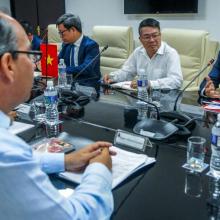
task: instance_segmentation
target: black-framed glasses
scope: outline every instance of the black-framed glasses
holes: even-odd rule
[[[64,29],[66,30],[60,31],[58,32],[61,37],[66,31],[69,31],[69,29]]]
[[[140,36],[141,39],[145,41],[150,41],[152,37],[153,41],[154,40],[160,36],[162,34],[160,33],[153,33],[151,34],[146,34],[142,36]]]
[[[33,63],[35,63],[41,60],[42,56],[42,52],[40,51],[31,51],[33,50],[28,51],[24,51],[14,50],[16,51],[11,51],[12,56],[13,55],[18,53],[22,53],[27,54],[29,58],[30,58]]]

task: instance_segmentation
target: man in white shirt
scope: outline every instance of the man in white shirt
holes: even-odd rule
[[[160,25],[158,21],[151,18],[149,18],[142,21],[139,26],[139,38],[142,44],[141,46],[137,47],[124,64],[120,70],[116,71],[104,76],[104,83],[120,82],[129,80],[133,80],[135,76],[139,73],[140,69],[144,69],[146,75],[148,80],[148,87],[155,89],[178,89],[181,87],[183,79],[181,70],[180,59],[178,54],[176,50],[164,42],[161,41]],[[137,85],[135,80],[134,80],[131,85],[134,89]]]
[[[111,189],[112,178],[111,169],[112,164],[109,149],[110,143],[104,142],[97,142],[73,153],[67,155],[61,154],[55,154],[45,155],[42,157],[34,155],[30,146],[18,137],[10,133],[8,129],[10,125],[10,119],[7,115],[14,107],[23,102],[29,98],[33,82],[33,72],[35,55],[41,56],[41,51],[30,51],[30,43],[25,32],[18,22],[9,16],[0,12],[0,28],[1,32],[0,39],[0,153],[1,157],[0,164],[0,196],[1,200],[0,207],[0,219],[17,220],[30,219],[34,220],[59,219],[109,219],[113,210],[113,199]],[[74,193],[67,199],[62,197],[50,181],[44,171],[53,172],[62,171],[66,170],[71,171],[80,171],[85,169],[82,179],[82,183],[76,188]]]

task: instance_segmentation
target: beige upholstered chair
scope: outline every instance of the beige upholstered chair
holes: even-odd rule
[[[131,27],[127,26],[94,26],[92,32],[92,38],[99,44],[100,48],[102,48],[107,45],[109,46],[107,50],[101,55],[101,73],[104,74],[114,71],[121,68],[121,67],[133,50],[133,32]]]
[[[55,44],[58,46],[58,52],[61,48],[62,42],[58,32],[58,30],[55,24],[51,24],[49,25],[48,26],[48,43]]]
[[[216,58],[219,48],[219,43],[216,41],[211,41],[209,37],[209,33],[205,31],[201,30],[177,29],[171,28],[167,28],[162,30],[162,39],[166,42],[171,46],[177,50],[180,56],[183,75],[184,80],[182,88],[202,69],[208,62],[212,58]],[[200,83],[210,70],[210,67],[189,87],[188,91],[194,91],[198,90]]]

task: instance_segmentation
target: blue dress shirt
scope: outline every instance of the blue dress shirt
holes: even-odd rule
[[[10,122],[10,118],[0,111],[0,186],[0,196],[1,200],[0,207],[0,219],[15,220],[23,220],[27,219],[36,220],[42,220],[55,219],[59,220],[64,219],[109,219],[113,209],[113,199],[111,191],[111,186],[112,176],[109,170],[103,165],[99,163],[90,164],[86,169],[84,173],[82,183],[75,190],[74,194],[67,199],[61,196],[55,187],[51,183],[48,177],[43,171],[56,172],[56,169],[62,170],[64,165],[59,165],[55,169],[54,166],[58,158],[60,164],[64,156],[52,155],[49,154],[42,157],[34,155],[33,156],[31,147],[18,137],[11,134],[8,130]],[[53,156],[55,160],[51,163],[44,163],[49,156],[51,160]],[[51,170],[51,164],[53,167]]]

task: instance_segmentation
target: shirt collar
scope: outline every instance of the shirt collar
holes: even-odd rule
[[[163,55],[165,51],[165,43],[162,41],[161,40],[161,45],[157,51],[156,54]],[[142,45],[142,50],[141,48],[142,53],[148,56],[146,51],[144,47]]]
[[[80,47],[80,45],[82,41],[84,35],[82,33],[80,37],[74,44],[76,47]]]
[[[157,54],[163,55],[165,51],[165,46],[164,42],[161,42],[161,45],[156,53]]]
[[[8,129],[10,127],[11,121],[10,117],[6,115],[6,114],[1,111],[0,112],[0,127]]]

